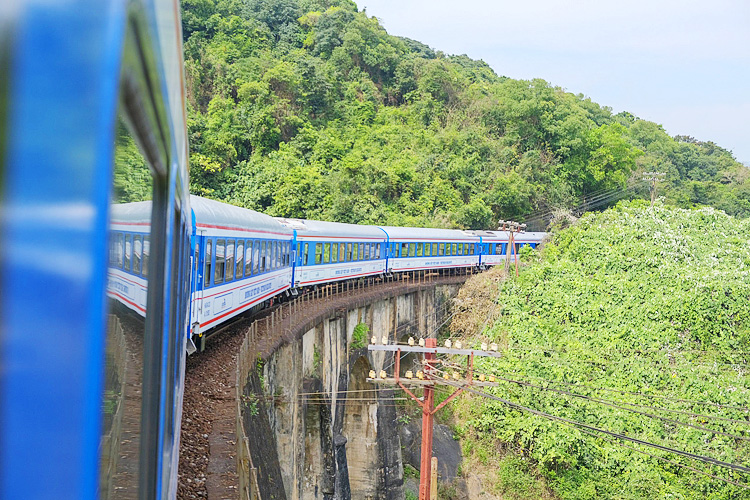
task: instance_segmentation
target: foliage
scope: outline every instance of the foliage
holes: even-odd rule
[[[366,346],[368,341],[368,337],[370,330],[368,325],[364,323],[360,323],[355,326],[352,334],[351,349],[360,349]]]
[[[542,251],[541,259],[530,262],[518,278],[500,283],[498,303],[502,315],[491,330],[491,336],[504,347],[502,359],[477,362],[479,372],[490,372],[517,383],[503,381],[495,393],[522,406],[651,442],[748,467],[750,452],[747,436],[747,403],[750,393],[750,248],[747,244],[750,222],[736,219],[714,209],[687,210],[633,201],[596,215],[588,214],[571,227],[556,233]],[[640,453],[608,439],[590,437],[582,431],[496,402],[477,399],[459,412],[470,434],[494,436],[523,450],[562,498],[749,498],[748,491]],[[629,444],[641,451],[748,485],[747,477],[655,449]]]
[[[670,138],[659,125],[623,113],[613,116],[610,109],[537,79],[528,81],[498,77],[486,63],[463,56],[448,56],[414,40],[389,35],[378,22],[347,0],[182,0],[192,192],[279,216],[305,217],[346,222],[445,227],[493,228],[497,219],[530,218],[556,207],[571,207],[601,193],[604,207],[622,197],[649,197],[648,188],[639,180],[642,171],[663,170],[669,174],[659,193],[680,206],[712,204],[734,214],[750,215],[750,192],[746,169],[717,145],[684,137]]]

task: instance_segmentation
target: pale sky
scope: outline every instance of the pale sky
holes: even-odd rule
[[[498,75],[519,79],[541,78],[572,93],[581,93],[603,106],[610,106],[614,112],[628,111],[639,117],[661,124],[670,135],[690,135],[700,140],[713,142],[733,152],[737,159],[750,164],[750,0],[460,0],[356,0],[360,9],[378,18],[390,34],[412,38],[448,54],[463,54],[486,61]]]

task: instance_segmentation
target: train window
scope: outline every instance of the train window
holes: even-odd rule
[[[103,354],[103,389],[100,400],[101,432],[99,439],[98,489],[102,498],[112,497],[116,494],[125,498],[137,498],[140,462],[140,437],[142,433],[142,412],[141,395],[144,391],[144,343],[150,343],[154,336],[148,322],[151,316],[158,317],[158,311],[152,311],[148,304],[159,305],[153,298],[148,299],[149,282],[143,281],[126,281],[109,269],[107,282],[106,325]],[[159,208],[150,202],[154,196],[154,182],[149,166],[124,118],[123,108],[119,109],[117,120],[113,127],[114,137],[112,188],[110,204],[109,234],[110,266],[138,274],[143,267],[143,277],[147,276],[149,235],[154,221],[158,220]],[[143,234],[127,235],[113,229],[120,225],[127,225],[137,223]],[[129,309],[146,320],[138,321],[123,312]],[[117,301],[124,307],[114,307]]]
[[[347,243],[346,257],[346,261],[350,262],[350,261],[354,260],[352,258],[352,243]]]
[[[205,269],[203,279],[204,288],[209,287],[211,283],[212,273],[211,275],[212,267],[212,240],[206,240],[205,259]]]
[[[459,243],[458,246],[458,255],[466,255],[466,253],[468,249],[469,248],[462,243]]]
[[[143,246],[142,269],[142,276],[147,278],[148,274],[148,270],[150,247],[150,236],[144,236]]]
[[[142,236],[138,235],[134,236],[133,247],[133,256],[132,269],[134,274],[140,275],[141,269],[142,241]]]
[[[416,246],[416,256],[418,257],[422,257],[423,255],[423,248],[424,244],[422,243],[417,243]]]
[[[305,243],[302,246],[303,249],[301,253],[302,259],[302,265],[308,265],[309,263],[309,243]]]
[[[330,259],[330,243],[326,243],[324,244],[323,245],[323,262],[324,264],[329,263]]]
[[[334,243],[335,244],[331,244],[331,262],[334,263],[338,262],[338,245]]]
[[[224,282],[225,267],[226,257],[226,240],[220,239],[222,240],[216,240],[215,253],[214,284],[220,284]]]
[[[374,258],[378,259],[382,258],[382,254],[381,245],[379,242],[377,245],[376,243],[376,257]]]
[[[409,245],[408,256],[410,257],[414,257],[415,255],[415,250],[416,244],[414,243],[410,243]]]
[[[116,259],[116,267],[122,269],[123,265],[124,254],[123,245],[124,245],[123,240],[124,235],[119,233],[116,237],[115,251]]]
[[[314,264],[321,264],[322,262],[323,248],[323,244],[321,243],[316,243],[315,246],[315,251]]]
[[[128,272],[132,271],[131,270],[131,260],[132,252],[131,235],[124,235],[124,242],[123,265],[123,269]]]
[[[253,268],[253,261],[252,257],[253,253],[253,240],[247,240],[245,243],[245,262],[244,266],[245,270],[244,273],[246,277],[252,276]]]
[[[267,241],[260,241],[260,252],[259,256],[260,260],[259,265],[259,271],[262,275],[262,273],[266,272],[267,268]]]
[[[276,257],[275,261],[276,265],[275,268],[278,269],[282,267],[282,242],[276,242],[274,243],[275,249],[275,253]]]
[[[403,243],[401,244],[400,255],[402,257],[407,257],[408,255],[408,243]]]
[[[253,275],[256,275],[260,273],[260,241],[254,239],[253,244],[253,259],[252,257],[253,265]]]
[[[340,243],[338,248],[339,252],[339,262],[345,262],[346,260],[346,244],[344,243]]]
[[[226,255],[225,280],[228,282],[234,280],[235,258],[235,241],[230,239],[227,243],[226,251]]]
[[[457,255],[457,243],[456,245],[455,243],[451,245],[451,255]]]
[[[424,246],[424,256],[428,257],[431,256],[431,246],[429,243],[425,243]]]
[[[476,253],[476,249],[475,244],[471,244],[470,247],[470,251],[469,249],[470,255],[475,255]]]
[[[235,254],[236,258],[235,267],[235,279],[239,279],[243,277],[244,261],[244,244],[242,240],[238,240],[236,244],[236,250]]]
[[[438,255],[441,256],[445,255],[445,244],[443,243],[439,243],[439,246]]]

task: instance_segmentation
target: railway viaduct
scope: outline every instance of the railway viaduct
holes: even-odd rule
[[[393,354],[367,351],[367,345],[373,335],[380,339],[386,335],[389,342],[404,341],[410,336],[433,337],[449,316],[451,299],[468,276],[436,272],[415,272],[392,279],[332,284],[280,305],[247,328],[236,364],[236,445],[240,498],[287,499],[404,499],[404,477],[393,389],[377,389],[366,382],[369,370],[393,369]],[[406,370],[412,360],[402,359],[402,370]]]

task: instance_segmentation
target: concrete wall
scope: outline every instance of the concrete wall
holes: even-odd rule
[[[275,492],[275,498],[300,499],[325,499],[380,500],[404,498],[401,450],[393,398],[397,391],[379,388],[365,380],[370,369],[393,373],[393,355],[382,352],[368,352],[366,345],[372,335],[387,336],[391,342],[411,336],[420,337],[434,336],[449,308],[450,298],[457,293],[458,285],[439,285],[403,295],[379,299],[369,304],[336,313],[324,319],[297,339],[282,346],[269,356],[263,368],[263,379],[255,389],[262,389],[266,397],[256,418],[244,418],[245,429],[253,447],[253,439],[273,440],[277,457],[266,457],[279,464],[265,463],[264,468],[277,467],[285,492]],[[361,322],[370,328],[364,347],[352,345],[352,333]],[[253,453],[255,462],[266,459],[261,454]],[[270,429],[270,435],[258,435],[264,429]],[[260,416],[267,424],[257,423]],[[254,389],[247,387],[246,394]]]

